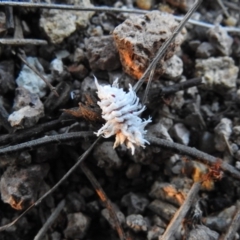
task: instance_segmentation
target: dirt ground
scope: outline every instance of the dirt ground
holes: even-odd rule
[[[147,1],[134,0],[116,1],[63,0],[50,3],[49,8],[29,2],[0,2],[0,190],[0,240],[56,240],[65,239],[108,240],[121,239],[136,240],[185,239],[192,240],[239,239],[240,153],[240,89],[239,69],[240,51],[240,2],[236,0],[203,1],[188,22],[168,47],[162,58],[156,62],[155,70],[151,72],[137,89],[135,84],[141,80],[160,49],[180,24],[178,16],[183,16],[194,6],[194,1],[153,0]],[[55,4],[64,4],[73,9],[57,9]],[[151,74],[152,81],[148,90],[147,83]],[[119,87],[114,85],[117,78]],[[16,218],[16,223],[8,226]]]

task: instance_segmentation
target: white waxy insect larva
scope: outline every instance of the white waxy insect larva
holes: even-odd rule
[[[121,144],[125,144],[132,152],[134,155],[136,145],[145,148],[145,143],[150,144],[144,137],[147,131],[144,129],[147,124],[151,122],[151,117],[147,120],[137,117],[145,110],[145,106],[143,106],[139,103],[139,99],[136,94],[131,85],[129,85],[129,92],[124,92],[123,89],[119,88],[117,80],[115,80],[112,86],[108,85],[103,86],[99,84],[96,77],[94,76],[97,89],[97,93],[100,100],[97,102],[102,110],[102,116],[106,121],[102,128],[98,130],[96,134],[97,136],[101,135],[106,138],[116,135],[115,142],[113,148],[115,148]]]

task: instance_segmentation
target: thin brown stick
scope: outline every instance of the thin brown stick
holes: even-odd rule
[[[43,238],[45,235],[47,231],[51,226],[57,218],[64,207],[66,202],[64,198],[57,206],[49,217],[45,223],[34,238],[34,240],[39,240],[43,239]]]
[[[19,216],[13,221],[10,223],[0,227],[0,232],[3,231],[7,230],[8,228],[12,226],[24,216],[33,208],[41,203],[44,199],[55,191],[67,178],[71,175],[84,159],[86,159],[86,158],[97,143],[101,138],[100,136],[99,138],[95,140],[93,144],[79,157],[77,162],[74,165],[59,181],[48,191],[33,204],[29,207]]]
[[[5,45],[21,46],[24,45],[46,45],[49,43],[45,40],[33,39],[13,39],[1,38],[0,40],[0,44]]]
[[[142,76],[139,80],[134,86],[134,90],[137,92],[140,88],[146,79],[149,75],[152,70],[153,69],[154,69],[161,58],[162,58],[169,46],[173,41],[182,29],[187,22],[191,16],[201,4],[202,0],[196,0],[194,5],[193,6],[187,13],[182,20],[178,26],[173,32],[171,36],[171,37],[168,38],[160,48],[157,53],[156,55],[145,71]]]
[[[80,165],[81,168],[83,172],[87,177],[91,183],[99,197],[108,210],[111,217],[112,218],[120,239],[122,240],[126,240],[127,239],[126,235],[123,230],[119,221],[115,210],[110,199],[109,199],[101,186],[97,180],[94,176],[90,169],[86,166],[84,162],[83,161]]]
[[[161,240],[167,240],[174,239],[174,235],[179,228],[179,226],[183,220],[183,219],[189,210],[193,203],[196,198],[201,186],[201,183],[199,182],[195,182],[192,186],[184,202],[175,214],[161,238]]]
[[[233,240],[235,237],[235,235],[238,230],[240,226],[240,209],[239,206],[233,218],[231,223],[230,224],[226,233],[223,237],[220,238],[220,240]]]
[[[234,167],[226,162],[225,162],[220,159],[203,152],[196,149],[184,145],[158,138],[150,136],[146,137],[150,143],[154,144],[167,149],[169,150],[173,150],[175,152],[193,157],[196,161],[202,162],[208,165],[213,165],[217,163],[221,162],[220,166],[221,170],[228,173],[233,177],[239,180],[240,180],[240,172]]]
[[[50,89],[55,95],[57,97],[59,97],[59,95],[56,90],[56,88],[51,85],[48,80],[44,77],[43,76],[35,67],[28,63],[22,55],[18,54],[17,55],[25,65],[29,67],[32,71],[42,79]]]

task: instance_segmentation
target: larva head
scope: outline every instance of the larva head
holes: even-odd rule
[[[124,93],[122,89],[108,85],[104,85],[104,86],[99,84],[97,79],[94,75],[95,82],[97,89],[97,93],[100,100],[110,100],[115,101],[116,97],[119,97],[119,92],[121,96]]]

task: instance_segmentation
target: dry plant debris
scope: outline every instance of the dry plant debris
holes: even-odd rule
[[[0,25],[1,45],[0,58],[0,170],[1,214],[0,225],[1,237],[5,239],[84,239],[154,240],[165,239],[226,239],[239,239],[239,192],[240,169],[239,68],[240,37],[239,10],[236,1],[204,1],[194,14],[184,30],[179,25],[179,15],[191,9],[189,16],[201,1],[119,1],[112,3],[106,0],[94,1],[64,0],[56,4],[24,2],[0,2]],[[152,122],[146,126],[147,133],[143,138],[151,144],[143,148],[127,147],[123,144],[113,149],[114,137],[104,139],[93,134],[105,124],[106,116],[99,105],[99,86],[112,87],[118,77],[119,88],[125,92],[123,101],[131,92],[130,83],[136,93],[132,103],[138,107],[138,100],[147,107],[138,119],[152,117]],[[125,115],[125,105],[120,115],[111,115],[108,121]],[[16,113],[19,117],[17,123],[11,119]],[[95,85],[93,74],[97,77],[99,85]],[[169,13],[163,13],[158,10],[165,9]],[[102,98],[106,98],[108,93],[104,92]],[[128,116],[132,114],[126,106]],[[150,85],[145,85],[147,78]],[[175,37],[174,41],[168,40]]]

